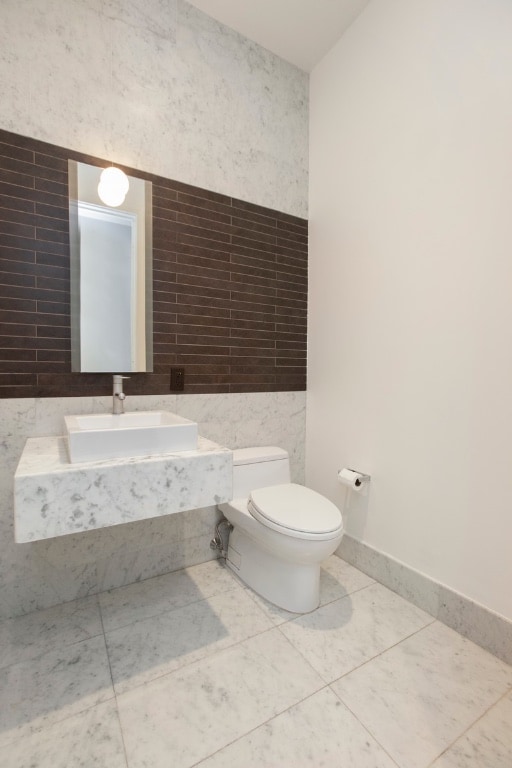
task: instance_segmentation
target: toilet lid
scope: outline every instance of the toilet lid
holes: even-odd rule
[[[271,527],[278,526],[294,531],[298,531],[308,534],[324,534],[338,531],[342,524],[341,513],[335,505],[323,496],[309,488],[296,484],[291,483],[262,488],[252,491],[249,498],[249,512],[263,523],[267,522]]]

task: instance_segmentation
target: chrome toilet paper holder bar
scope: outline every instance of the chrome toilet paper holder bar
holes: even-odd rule
[[[365,484],[370,482],[371,478],[371,475],[361,472],[358,470],[350,467],[346,467],[338,470],[338,478],[343,469],[349,470],[347,471],[352,472],[356,475],[358,475],[354,482],[355,486],[359,488]]]
[[[360,479],[356,479],[355,484],[358,486],[370,481],[371,477],[369,474],[363,473],[358,470],[352,468],[348,468],[352,471],[360,475]]]

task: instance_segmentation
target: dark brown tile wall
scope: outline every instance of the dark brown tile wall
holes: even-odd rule
[[[242,392],[305,390],[306,382],[307,255],[308,227],[306,220],[167,179],[125,168],[129,174],[153,181],[154,373],[131,374],[130,394],[161,394],[170,392],[170,366],[185,366],[185,393]],[[102,166],[105,161],[0,130],[0,397],[38,397],[110,394],[111,375],[71,373],[68,201],[67,159],[72,159]]]

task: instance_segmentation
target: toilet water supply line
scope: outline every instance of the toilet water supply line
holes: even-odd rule
[[[222,518],[215,526],[215,536],[210,542],[210,548],[214,550],[218,550],[223,558],[227,558],[227,546],[224,545],[224,540],[219,528],[223,526],[228,526],[228,534],[234,528],[231,524],[226,518]]]

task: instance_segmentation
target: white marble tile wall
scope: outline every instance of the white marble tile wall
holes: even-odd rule
[[[185,395],[177,397],[176,412],[182,416],[198,422],[201,426],[201,435],[230,449],[252,445],[277,445],[287,450],[291,456],[292,474],[292,481],[304,484],[305,446],[305,392],[291,392],[289,393],[261,393],[239,394]]]
[[[215,556],[208,547],[218,515],[215,506],[134,523],[26,544],[15,544],[13,530],[13,476],[25,442],[30,437],[62,434],[64,414],[108,411],[112,397],[92,398],[0,399],[0,618],[10,617],[151,577],[208,560]],[[291,453],[293,480],[304,482],[305,392],[131,397],[128,392],[126,404],[128,410],[167,409],[198,421],[200,434],[230,448],[269,444],[281,445]]]
[[[300,216],[307,215],[308,175],[308,75],[180,0],[36,0],[30,3],[5,0],[0,27],[0,78],[5,85],[0,102],[0,127],[222,193]],[[0,401],[0,616],[13,616],[210,559],[209,536],[218,513],[212,508],[31,544],[13,544],[12,477],[27,437],[60,434],[62,414],[108,409],[110,397]],[[290,450],[295,480],[304,479],[304,393],[277,394],[131,398],[131,408],[165,407],[200,420],[203,435],[230,447],[271,442]]]
[[[302,217],[307,214],[308,158],[308,75],[251,41],[219,23],[182,0],[35,0],[31,3],[3,0],[0,30],[0,78],[4,86],[0,103],[0,126],[5,129],[259,204]]]

